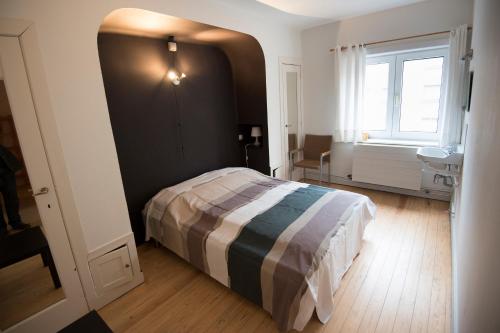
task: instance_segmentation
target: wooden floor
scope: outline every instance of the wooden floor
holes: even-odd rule
[[[55,289],[53,283],[48,267],[44,267],[41,257],[42,256],[38,255],[1,269],[0,270],[0,331],[5,329],[54,304],[65,298],[63,288]]]
[[[38,255],[1,269],[0,270],[0,330],[4,330],[36,313],[61,300],[65,297],[62,287],[55,290],[48,267],[44,267],[40,256]],[[18,188],[18,193],[20,201],[20,214],[23,222],[35,226],[41,225],[41,221],[38,212],[34,198],[30,192],[28,192],[28,187]],[[9,230],[11,234],[21,231]],[[5,220],[8,220],[5,215]]]
[[[323,325],[314,316],[303,332],[333,333],[338,332],[450,332],[450,310],[451,264],[450,231],[447,203],[395,194],[340,186],[333,186],[368,195],[378,206],[376,222],[367,227],[364,243],[360,254],[344,277],[335,297],[335,310],[329,322]],[[115,332],[277,332],[277,328],[267,313],[209,277],[201,273],[166,249],[145,245],[138,248],[146,283],[98,311]]]

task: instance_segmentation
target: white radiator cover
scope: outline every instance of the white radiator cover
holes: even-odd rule
[[[358,144],[354,146],[353,155],[353,162],[352,177],[353,181],[414,190],[420,190],[422,183],[422,164],[416,157],[417,147],[382,145]]]

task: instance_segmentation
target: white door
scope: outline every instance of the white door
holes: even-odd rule
[[[5,263],[0,269],[0,331],[15,332],[55,332],[85,314],[88,309],[64,225],[41,134],[25,68],[21,48],[17,37],[0,37],[0,98],[0,129],[0,148],[8,155],[17,158],[19,168],[10,171],[0,156],[0,189],[3,199],[3,215],[0,220],[4,229],[0,241],[10,246],[3,248],[10,252],[15,260]],[[37,251],[41,248],[32,241],[20,247],[21,241],[29,236],[47,240],[49,251],[45,245],[44,258],[37,254],[24,258],[17,258],[22,252]],[[13,227],[20,227],[19,222],[25,223],[29,229],[17,230]],[[7,182],[3,177],[8,173],[11,185],[6,186]],[[17,194],[17,212],[14,198]],[[55,265],[51,265],[50,254]],[[12,194],[13,185],[17,191]],[[58,288],[57,279],[61,280]]]
[[[300,170],[293,170],[293,162],[291,159],[290,151],[301,147],[303,134],[302,131],[303,126],[302,107],[302,80],[301,65],[297,63],[293,63],[287,62],[282,62],[280,67],[281,73],[281,89],[282,117],[283,135],[282,139],[284,167],[284,172],[287,179],[297,180],[300,176]],[[301,157],[295,153],[295,161]]]

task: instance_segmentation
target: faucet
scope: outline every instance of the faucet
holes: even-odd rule
[[[438,184],[441,179],[443,180],[443,185],[449,187],[451,187],[457,184],[455,177],[437,174],[434,175],[434,181],[433,179],[434,184]]]
[[[450,154],[457,151],[457,144],[451,144],[443,148],[445,150]]]

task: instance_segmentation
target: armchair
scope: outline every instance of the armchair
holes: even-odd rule
[[[313,135],[307,134],[305,136],[303,148],[294,149],[289,151],[290,164],[292,167],[290,171],[293,171],[293,167],[303,168],[304,172],[304,179],[305,177],[305,170],[310,169],[319,170],[320,174],[319,181],[322,182],[324,165],[326,162],[328,165],[328,181],[330,181],[330,156],[332,141],[333,141],[332,136]],[[303,160],[295,162],[295,156],[302,151],[303,153]]]

